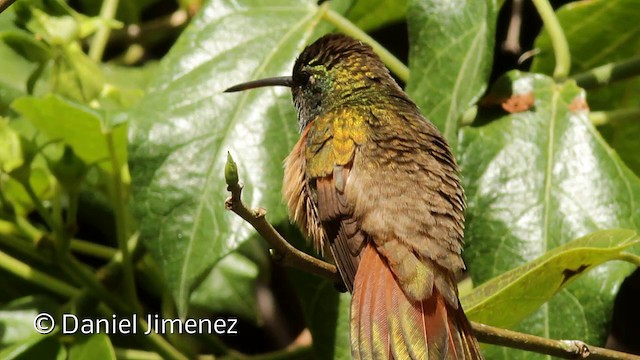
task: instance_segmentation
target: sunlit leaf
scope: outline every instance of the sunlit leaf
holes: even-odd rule
[[[635,231],[627,230],[604,230],[596,232],[553,249],[547,252],[540,258],[498,276],[484,283],[465,296],[461,299],[467,316],[471,319],[485,324],[502,327],[511,327],[536,310],[564,287],[584,273],[606,261],[617,259],[622,251],[632,246],[640,244],[640,240]]]
[[[407,13],[410,44],[409,65],[411,73],[407,86],[408,93],[420,107],[424,115],[438,127],[454,149],[460,120],[462,116],[479,98],[485,90],[491,69],[497,11],[495,0],[480,0],[459,2],[444,0],[411,0]]]

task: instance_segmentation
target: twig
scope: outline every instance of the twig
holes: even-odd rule
[[[470,322],[474,331],[479,341],[485,343],[518,349],[568,359],[617,360],[640,360],[640,356],[629,354],[594,346],[588,345],[581,341],[575,340],[555,340],[517,332],[510,330],[498,328],[474,322]]]
[[[0,13],[4,12],[7,8],[15,2],[15,0],[0,0]]]
[[[138,24],[131,24],[124,27],[124,28],[113,31],[109,39],[109,43],[119,44],[122,43],[129,43],[145,44],[151,39],[157,37],[159,33],[167,32],[165,31],[178,29],[186,25],[190,18],[189,14],[186,10],[180,9],[168,15],[154,19],[144,23]]]
[[[502,49],[505,51],[518,56],[521,52],[520,38],[522,23],[522,12],[523,0],[514,0],[512,3],[512,13],[511,15],[506,38],[502,45]]]
[[[225,202],[226,208],[234,212],[254,227],[258,232],[281,256],[284,264],[321,276],[334,281],[339,279],[336,267],[321,260],[315,258],[293,247],[282,237],[264,217],[266,210],[261,208],[257,210],[249,210],[241,201],[242,186],[239,182],[237,166],[229,153],[225,169],[225,178],[231,195]],[[589,345],[577,340],[554,340],[482,324],[472,321],[471,324],[475,334],[480,342],[491,344],[569,359],[586,358],[596,360],[640,360],[640,356],[620,352]]]
[[[613,82],[626,79],[635,76],[640,75],[640,55],[639,55],[620,62],[609,63],[592,69],[582,73],[577,74],[571,77],[573,78],[581,88],[590,89],[608,85]]]
[[[548,0],[532,0],[537,10],[550,37],[555,57],[555,66],[553,74],[554,78],[559,79],[564,79],[570,74],[571,61],[568,43],[562,28],[555,14],[553,9]]]
[[[272,246],[276,253],[276,259],[286,265],[294,267],[315,274],[319,276],[337,281],[341,281],[335,266],[311,256],[295,248],[286,241],[265,218],[266,210],[262,208],[250,210],[245,206],[241,200],[242,186],[238,181],[237,168],[235,163],[229,153],[225,170],[225,175],[228,187],[227,190],[232,194],[225,202],[226,209],[232,211],[254,227],[259,234]]]

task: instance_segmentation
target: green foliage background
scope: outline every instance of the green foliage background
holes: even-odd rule
[[[296,117],[288,89],[274,88],[225,95],[221,91],[238,82],[290,73],[295,58],[306,45],[325,33],[339,31],[360,37],[395,22],[407,20],[410,46],[408,69],[380,53],[427,116],[441,129],[457,153],[468,201],[465,258],[476,287],[461,294],[464,307],[472,320],[551,338],[576,339],[602,346],[607,335],[614,298],[623,279],[638,265],[640,202],[637,77],[595,88],[572,78],[601,65],[636,59],[639,55],[636,37],[623,35],[640,29],[635,0],[599,0],[571,3],[556,12],[571,49],[572,72],[568,78],[552,77],[556,59],[550,34],[544,29],[535,42],[538,52],[529,73],[511,71],[489,84],[494,54],[497,15],[503,3],[492,0],[452,2],[440,0],[334,0],[319,5],[307,0],[238,0],[122,2],[116,12],[87,1],[77,1],[75,10],[60,0],[18,1],[0,15],[0,257],[0,359],[65,358],[75,359],[192,358],[200,354],[251,359],[247,349],[222,336],[109,336],[105,334],[61,336],[59,329],[44,337],[33,330],[33,317],[44,311],[57,315],[71,312],[84,317],[155,313],[167,318],[235,316],[259,330],[269,323],[256,295],[277,281],[294,290],[303,318],[285,320],[310,329],[314,344],[296,349],[270,349],[275,359],[350,359],[348,332],[349,295],[336,292],[332,283],[304,273],[274,269],[265,244],[238,216],[224,210],[226,192],[223,172],[228,150],[237,162],[247,205],[268,208],[267,219],[300,248],[305,246],[300,234],[290,225],[281,198],[282,162],[297,139]],[[100,33],[110,28],[112,39],[122,35],[121,26],[142,21],[145,11],[170,3],[176,8],[173,15],[193,16],[161,61],[146,61],[130,66],[138,48],[130,44],[126,52],[105,62],[101,55]],[[538,359],[546,356],[487,345],[484,349],[487,359]],[[499,103],[518,97],[530,100],[526,107],[510,114],[500,108]],[[152,44],[161,32],[141,38],[142,45]]]

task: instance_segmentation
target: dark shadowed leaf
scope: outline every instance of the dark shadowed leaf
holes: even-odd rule
[[[192,293],[190,305],[216,313],[223,313],[235,315],[253,321],[259,326],[262,322],[261,314],[258,310],[256,291],[256,282],[259,278],[268,279],[270,262],[263,246],[259,242],[263,240],[255,237],[247,241],[237,250],[229,254],[217,263],[206,277]]]
[[[320,28],[319,13],[315,1],[295,0],[262,1],[258,0],[231,1],[215,0],[207,3],[184,32],[161,64],[150,90],[130,116],[131,126],[131,169],[136,209],[143,239],[161,267],[181,313],[185,314],[190,291],[215,264],[254,233],[242,219],[224,210],[224,201],[227,196],[223,175],[227,151],[231,152],[238,164],[240,178],[245,182],[244,201],[251,206],[263,206],[269,210],[266,218],[273,223],[284,221],[286,217],[281,198],[282,161],[296,139],[296,118],[289,90],[285,88],[271,88],[228,94],[221,91],[237,83],[264,77],[290,74],[293,62],[300,51],[319,33],[328,31],[326,27]]]
[[[501,81],[503,87],[508,84],[514,94],[531,94],[536,101],[530,110],[504,116],[478,128],[464,128],[461,134],[459,154],[468,202],[465,256],[477,285],[542,256],[547,251],[598,230],[617,228],[639,229],[640,213],[636,204],[640,203],[640,183],[635,175],[624,165],[589,122],[584,104],[585,93],[572,82],[559,85],[547,76],[510,72]],[[614,296],[620,283],[634,266],[619,262],[608,262],[585,274],[561,291],[532,315],[518,325],[517,329],[546,337],[579,339],[598,345],[603,344]],[[491,359],[534,359],[539,355],[489,347],[486,356]],[[531,288],[532,295],[540,290]]]
[[[351,297],[350,293],[339,293],[332,281],[327,280],[319,281],[317,277],[306,273],[294,271],[291,276],[296,291],[300,297],[307,325],[314,340],[314,352],[318,359],[332,359],[347,360],[351,359],[350,334],[349,318]]]
[[[409,64],[411,75],[407,85],[407,92],[420,107],[424,115],[434,123],[445,136],[454,149],[461,117],[479,98],[485,90],[491,69],[497,9],[495,0],[482,0],[455,2],[444,0],[411,0],[407,12],[407,19],[409,27],[410,45]]]

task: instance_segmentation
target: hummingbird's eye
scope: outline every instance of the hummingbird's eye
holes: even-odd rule
[[[312,76],[309,72],[305,71],[303,71],[300,73],[300,77],[298,82],[300,86],[305,86],[309,83],[312,78]]]

